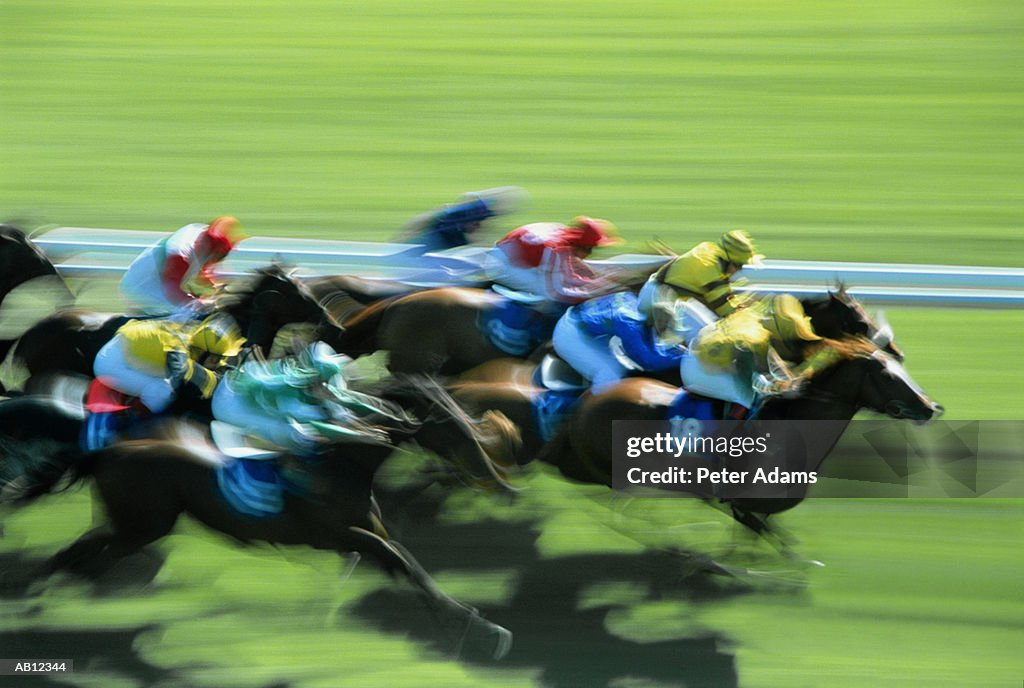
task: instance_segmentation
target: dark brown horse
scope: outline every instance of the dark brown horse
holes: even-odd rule
[[[487,361],[508,355],[490,343],[480,328],[481,316],[502,304],[501,297],[485,289],[447,287],[426,290],[377,302],[342,323],[344,331],[335,338],[322,337],[337,350],[355,357],[383,350],[390,353],[388,368],[394,373],[411,372],[436,373],[447,375],[457,374]]]
[[[344,332],[334,338],[321,336],[338,350],[356,358],[382,349],[390,353],[388,368],[393,372],[418,372],[457,375],[489,361],[509,355],[492,344],[482,330],[481,320],[502,303],[501,298],[488,290],[460,287],[431,289],[374,300],[376,296],[359,296],[360,282],[357,278],[324,278],[317,288],[320,300],[335,299],[336,315],[343,317]],[[825,296],[805,298],[803,302],[816,330],[823,336],[837,339],[845,335],[857,335],[881,339],[884,335],[856,300],[840,289]],[[376,292],[377,296],[402,290],[400,284],[390,283]],[[875,342],[897,357],[902,356],[890,340]],[[530,359],[537,359],[531,351]]]
[[[386,425],[389,443],[348,443],[335,445],[319,459],[300,462],[308,490],[285,492],[283,513],[257,518],[234,511],[218,491],[217,470],[225,458],[186,427],[175,441],[144,440],[121,443],[81,458],[72,467],[76,481],[91,476],[109,521],[85,534],[49,561],[46,572],[62,570],[92,574],[101,573],[126,556],[170,533],[181,513],[188,514],[213,529],[246,543],[254,541],[305,545],[342,554],[353,552],[364,554],[389,573],[403,577],[418,588],[443,629],[457,644],[471,638],[487,643],[494,658],[505,656],[511,644],[511,633],[441,591],[409,552],[388,536],[372,494],[373,475],[397,445],[412,442],[441,454],[471,480],[495,483],[496,475],[484,447],[509,439],[507,425],[498,422],[483,426],[466,415],[439,386],[424,380],[392,381],[376,390],[381,398],[397,403],[414,414],[414,421]],[[56,485],[59,477],[49,473],[50,485],[32,491],[36,495]],[[49,412],[59,417],[65,412],[53,406]]]

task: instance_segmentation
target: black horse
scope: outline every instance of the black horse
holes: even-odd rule
[[[215,299],[214,310],[231,315],[247,338],[248,344],[269,351],[278,330],[285,324],[307,322],[319,326],[321,331],[329,332],[335,327],[334,322],[305,285],[282,266],[275,264],[257,270],[253,277],[230,286]],[[102,313],[81,309],[66,309],[53,314],[43,319],[23,334],[12,354],[14,363],[25,367],[30,378],[48,372],[65,372],[92,377],[93,363],[98,352],[132,316]]]
[[[42,277],[46,289],[51,291],[51,299],[62,306],[74,303],[74,297],[50,261],[28,238],[22,230],[11,224],[0,224],[0,314],[2,314],[4,300],[12,290],[32,280]],[[4,358],[16,339],[0,339],[0,362]]]
[[[183,512],[242,543],[257,541],[285,544],[301,544],[342,554],[353,552],[364,554],[392,575],[400,575],[417,587],[444,631],[458,644],[470,639],[486,643],[496,659],[508,653],[512,633],[483,619],[476,611],[442,592],[410,553],[389,537],[372,494],[373,475],[398,445],[412,441],[443,456],[470,481],[496,486],[501,481],[485,448],[513,440],[509,424],[492,415],[488,422],[475,421],[457,406],[440,386],[424,378],[387,381],[374,391],[381,399],[412,414],[399,421],[380,419],[389,441],[334,444],[315,460],[283,460],[302,475],[303,490],[285,492],[283,513],[255,518],[232,509],[218,490],[217,472],[225,458],[210,445],[198,440],[196,430],[171,418],[163,428],[173,438],[127,441],[87,455],[75,454],[74,445],[68,443],[82,422],[60,404],[26,397],[0,403],[0,428],[13,429],[12,420],[26,423],[16,433],[23,442],[32,435],[36,443],[48,441],[60,445],[46,458],[37,450],[32,466],[21,466],[21,475],[32,475],[31,488],[7,495],[25,501],[56,489],[68,471],[71,484],[91,477],[107,515],[107,523],[86,533],[50,560],[43,574],[64,570],[91,575],[102,573],[118,561],[170,533]],[[47,441],[38,435],[38,427],[45,422],[54,431]]]

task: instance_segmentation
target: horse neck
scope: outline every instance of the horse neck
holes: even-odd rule
[[[342,322],[343,328],[339,334],[325,341],[338,351],[353,356],[374,353],[377,349],[377,333],[384,315],[392,303],[402,297],[398,296],[385,299],[374,303]]]
[[[765,403],[758,417],[763,420],[823,420],[850,421],[861,406],[860,400],[865,374],[864,369],[857,358],[840,362],[827,377],[812,380],[803,394],[799,398],[791,399],[775,396]]]
[[[810,318],[815,332],[822,336],[837,339],[844,335],[842,304],[831,296],[811,297],[802,301],[805,311]]]
[[[350,484],[358,480],[365,480],[367,484],[372,484],[373,477],[382,464],[393,452],[393,448],[381,445],[350,443],[339,443],[334,445],[320,463],[319,468],[331,483]]]

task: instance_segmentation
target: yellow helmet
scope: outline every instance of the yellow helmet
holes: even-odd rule
[[[756,248],[750,235],[745,230],[732,230],[722,235],[719,243],[729,262],[742,266],[747,264],[758,265],[763,257],[756,253]]]
[[[204,320],[192,334],[189,341],[189,347],[205,353],[227,357],[237,355],[243,346],[244,340],[237,324],[232,317],[225,314],[214,314]]]
[[[772,298],[767,311],[769,318],[766,325],[782,342],[795,340],[816,341],[822,339],[814,331],[810,319],[806,314],[800,301],[790,294],[782,294]]]

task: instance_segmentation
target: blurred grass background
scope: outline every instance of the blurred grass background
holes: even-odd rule
[[[798,2],[492,2],[167,2],[6,0],[0,4],[0,216],[67,225],[166,230],[224,213],[235,214],[253,234],[383,240],[414,215],[470,189],[513,183],[531,191],[533,205],[493,229],[586,213],[615,220],[635,251],[654,235],[681,249],[736,226],[751,230],[769,257],[1024,266],[1024,119],[1024,5],[1013,1]],[[600,622],[620,644],[599,646],[606,662],[622,666],[614,686],[673,685],[664,675],[646,672],[639,657],[662,641],[715,633],[745,686],[1014,685],[1022,678],[1021,505],[1014,501],[877,502],[849,501],[805,503],[782,521],[803,539],[802,552],[827,561],[802,594],[751,593],[732,600],[647,600],[627,586],[586,590],[580,607],[612,610]],[[176,536],[158,590],[131,600],[85,598],[75,586],[48,591],[39,600],[6,600],[5,640],[37,630],[85,629],[80,642],[98,644],[99,629],[148,629],[129,643],[146,662],[181,672],[188,685],[605,685],[568,626],[514,628],[527,649],[547,641],[562,673],[524,659],[497,671],[454,661],[350,613],[360,595],[388,584],[363,565],[339,593],[333,558],[294,552],[309,567],[232,550],[219,541]],[[1019,418],[1021,311],[895,309],[890,314],[914,377],[957,418]],[[540,531],[539,561],[569,562],[570,554],[637,549],[608,528],[589,493],[540,475],[523,509]],[[90,516],[85,496],[54,499],[8,519],[2,553],[53,551],[83,529]],[[509,571],[442,571],[441,583],[481,605],[505,599],[531,568]],[[119,656],[76,675],[74,685],[147,685],[170,679]],[[474,511],[459,501],[446,514],[515,520],[504,508],[474,500]],[[676,685],[712,680],[690,656],[680,655]],[[712,518],[688,505],[672,505],[684,522]],[[339,621],[310,630],[340,603]]]

